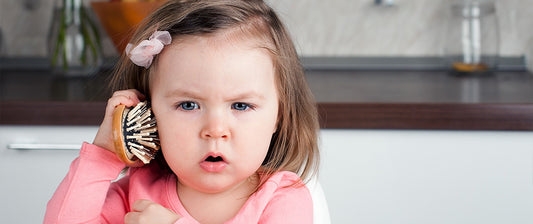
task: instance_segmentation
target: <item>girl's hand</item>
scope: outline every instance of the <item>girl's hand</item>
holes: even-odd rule
[[[128,107],[131,107],[136,105],[140,102],[144,100],[145,96],[138,91],[134,89],[127,90],[123,90],[114,92],[112,97],[108,100],[105,112],[105,116],[100,126],[93,143],[95,145],[113,152],[115,152],[113,136],[112,129],[112,122],[113,112],[116,106],[122,104]]]
[[[126,214],[124,218],[125,223],[128,224],[151,223],[173,223],[177,221],[182,216],[180,216],[169,209],[164,207],[161,205],[148,200],[140,199],[136,200],[132,206],[133,211]]]

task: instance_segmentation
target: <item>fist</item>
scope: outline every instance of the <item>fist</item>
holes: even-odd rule
[[[175,222],[181,217],[169,209],[164,207],[161,205],[148,200],[140,199],[135,201],[132,207],[133,211],[126,214],[124,220],[126,224],[154,223],[168,223],[170,224]]]

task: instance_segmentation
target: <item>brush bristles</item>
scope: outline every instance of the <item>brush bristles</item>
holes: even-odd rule
[[[128,152],[135,156],[146,164],[150,162],[150,160],[154,159],[156,154],[160,147],[155,118],[152,113],[151,109],[146,101],[136,104],[138,105],[130,110],[126,109],[123,114],[123,123],[124,139]]]

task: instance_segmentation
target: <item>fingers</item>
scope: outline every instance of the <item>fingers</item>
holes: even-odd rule
[[[124,218],[124,223],[127,224],[135,224],[144,222],[144,220],[142,220],[141,213],[139,212],[130,212],[126,214]]]
[[[112,97],[110,98],[113,99],[117,98],[116,99],[123,104],[127,106],[133,106],[142,101],[145,99],[145,96],[137,90],[135,89],[129,89],[127,90],[122,90],[114,92]]]
[[[128,89],[130,90],[123,90],[114,92],[112,97],[108,100],[108,108],[114,108],[118,105],[122,104],[128,107],[130,107],[134,106],[145,99],[145,96],[142,94],[137,90],[133,89]]]
[[[151,220],[147,220],[148,218],[147,214],[142,212],[149,209],[146,209],[150,206],[154,207],[156,204],[150,200],[140,199],[134,202],[131,208],[132,212],[127,213],[124,218],[124,220],[126,224],[135,223],[146,223]]]
[[[122,104],[129,107],[137,105],[141,101],[145,99],[145,96],[138,91],[133,89],[123,90],[114,92],[112,97],[108,100],[105,112],[105,115],[103,120],[93,142],[96,145],[109,150],[115,152],[113,141],[112,124],[113,112],[116,106]]]
[[[171,210],[151,201],[143,199],[139,199],[134,202],[131,208],[132,212],[127,213],[124,218],[124,222],[127,224],[136,223],[173,223],[181,217],[175,213]]]
[[[155,203],[149,200],[143,199],[139,199],[134,202],[132,206],[132,210],[137,212],[141,212],[147,209],[150,205],[155,204]]]
[[[128,107],[131,107],[136,105],[140,102],[144,100],[145,100],[145,96],[137,90],[133,89],[128,89],[130,90],[123,90],[114,92],[112,97],[108,100],[106,108],[106,116],[108,116],[112,115],[112,113],[115,107],[122,104]]]

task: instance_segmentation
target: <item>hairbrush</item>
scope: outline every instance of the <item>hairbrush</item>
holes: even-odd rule
[[[119,158],[129,166],[140,166],[139,160],[146,164],[156,157],[157,152],[160,148],[160,144],[157,130],[156,121],[151,109],[148,101],[144,101],[139,103],[133,108],[120,105],[115,108],[113,114],[113,121],[112,125],[114,142],[115,148],[115,152]]]

